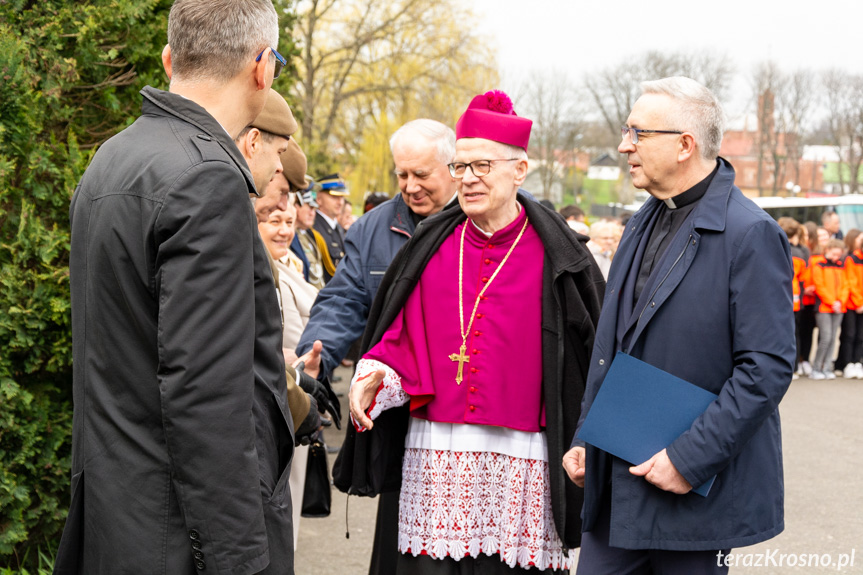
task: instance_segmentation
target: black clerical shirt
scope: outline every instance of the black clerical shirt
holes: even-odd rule
[[[650,235],[639,270],[633,296],[636,303],[644,287],[647,283],[651,273],[658,264],[675,235],[689,215],[706,192],[712,180],[718,169],[719,162],[707,177],[686,191],[663,202]]]

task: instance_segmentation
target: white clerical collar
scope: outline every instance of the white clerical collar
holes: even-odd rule
[[[673,210],[678,208],[677,207],[677,206],[673,200],[673,198],[668,198],[664,200],[663,201],[668,208]]]
[[[317,213],[321,215],[325,220],[331,229],[335,229],[338,224],[337,220],[331,218],[325,214],[320,210],[317,210]]]
[[[491,238],[494,234],[494,232],[487,232],[480,227],[471,219],[471,223],[473,224],[476,229],[488,238]],[[521,204],[517,202],[518,212],[520,215],[522,208]]]

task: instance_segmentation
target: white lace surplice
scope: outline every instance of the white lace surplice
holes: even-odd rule
[[[399,509],[399,552],[417,555],[424,553],[434,558],[452,557],[457,560],[467,556],[500,554],[501,560],[511,566],[563,569],[571,569],[572,556],[564,550],[553,523],[545,434],[490,426],[433,422],[411,417],[406,439]],[[408,403],[409,397],[401,388],[399,375],[379,361],[362,359],[358,364],[354,381],[382,368],[387,374],[368,415],[374,420],[383,410]]]

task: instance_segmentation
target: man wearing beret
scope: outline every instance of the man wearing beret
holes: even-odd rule
[[[235,143],[248,164],[254,179],[258,197],[262,196],[274,174],[283,172],[280,155],[287,150],[290,137],[297,130],[298,126],[285,99],[276,90],[270,89],[263,110],[250,125],[244,128],[235,139]]]
[[[587,250],[557,214],[517,194],[527,174],[527,152],[532,121],[517,116],[507,95],[494,91],[475,97],[456,125],[456,155],[448,170],[457,181],[459,205],[425,220],[393,261],[378,290],[363,339],[364,352],[350,390],[352,426],[342,455],[343,465],[352,466],[352,492],[367,494],[400,488],[397,574],[456,573],[569,572],[580,537],[581,490],[567,481],[559,463],[575,429],[604,287],[603,277]]]

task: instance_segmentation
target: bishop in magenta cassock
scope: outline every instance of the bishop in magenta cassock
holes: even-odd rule
[[[356,430],[346,443],[347,449],[370,456],[369,467],[376,465],[381,448],[356,448],[364,435],[398,433],[376,427],[380,415],[398,408],[409,412],[404,440],[389,437],[391,451],[402,451],[398,531],[398,573],[462,573],[473,562],[489,573],[524,570],[568,573],[573,561],[571,551],[580,541],[581,492],[564,479],[560,461],[577,422],[604,282],[584,243],[588,238],[577,237],[557,214],[517,194],[527,172],[527,148],[532,122],[515,114],[505,93],[495,91],[475,97],[456,126],[456,158],[449,168],[458,185],[459,206],[425,220],[391,266],[379,290],[364,343],[367,351],[358,365],[349,397]],[[357,463],[346,464],[343,450],[336,475],[357,476]]]

